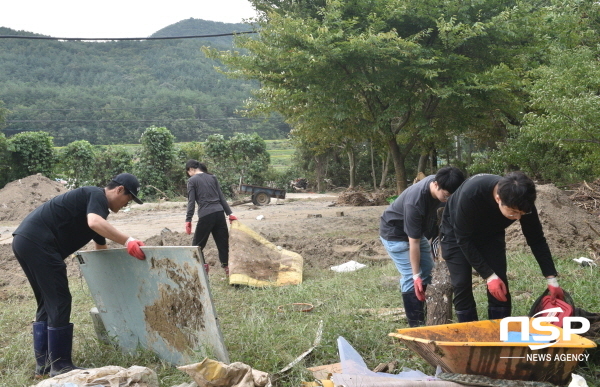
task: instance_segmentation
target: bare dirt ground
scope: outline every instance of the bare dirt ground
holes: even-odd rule
[[[371,205],[381,202],[365,199],[365,195],[344,193],[336,194],[290,193],[285,200],[272,200],[271,204],[259,207],[249,204],[231,207],[238,219],[273,243],[303,256],[305,268],[323,269],[352,260],[361,262],[385,259],[386,254],[378,238],[379,217],[387,205]],[[556,257],[572,258],[571,253],[585,254],[592,259],[600,260],[600,217],[578,206],[567,193],[549,184],[538,186],[538,199],[536,203],[551,250]],[[11,245],[12,233],[22,219],[34,208],[54,196],[66,191],[60,184],[40,176],[34,175],[11,183],[0,191],[0,300],[6,296],[5,287],[25,285],[26,280],[12,253]],[[192,236],[184,233],[186,202],[164,202],[136,205],[109,216],[108,220],[119,229],[150,245],[191,245]],[[509,250],[528,249],[517,222],[507,230],[507,246]],[[207,262],[213,266],[218,266],[217,252],[213,241],[211,237],[204,253]],[[69,269],[77,269],[74,260],[70,260]]]

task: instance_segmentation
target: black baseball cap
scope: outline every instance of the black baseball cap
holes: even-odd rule
[[[120,185],[124,186],[127,191],[131,194],[134,201],[139,204],[144,204],[137,196],[140,188],[140,184],[138,180],[134,175],[127,173],[123,173],[114,177],[112,180]]]

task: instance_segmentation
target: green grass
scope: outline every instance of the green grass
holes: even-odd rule
[[[275,386],[299,386],[300,382],[313,380],[306,367],[339,362],[336,340],[341,335],[360,353],[369,367],[397,359],[401,366],[421,370],[429,375],[436,371],[416,354],[392,341],[388,334],[396,329],[406,327],[405,321],[387,321],[360,313],[358,309],[402,307],[402,302],[396,283],[389,281],[389,277],[398,275],[394,266],[389,263],[375,264],[354,273],[335,273],[331,271],[308,268],[304,273],[304,281],[301,285],[261,289],[227,286],[220,269],[212,269],[210,276],[211,290],[231,362],[242,362],[262,371],[276,373],[306,350],[312,346],[320,321],[324,321],[321,344],[313,353],[276,381]],[[127,367],[134,365],[146,366],[156,371],[162,386],[167,387],[192,382],[186,374],[161,361],[151,353],[145,352],[126,354],[112,346],[98,343],[88,313],[93,303],[83,279],[72,278],[73,308],[72,319],[75,324],[74,362],[82,367],[98,367],[108,365]],[[0,300],[0,348],[0,386],[28,386],[34,383],[29,378],[35,365],[31,348],[30,320],[35,312],[35,303],[28,285],[20,289],[7,289]],[[556,259],[562,287],[571,293],[577,306],[592,312],[600,311],[598,269],[583,268],[566,259]],[[532,294],[527,298],[515,301],[513,315],[526,315],[531,305],[546,285],[534,258],[530,255],[509,254],[509,277],[513,294]],[[575,373],[586,377],[589,386],[600,387],[597,376],[600,372],[598,361],[599,355],[595,353],[592,360],[576,369]],[[312,312],[278,312],[278,306],[296,302],[309,303],[315,306]],[[481,281],[474,287],[481,320],[486,318],[485,285]]]

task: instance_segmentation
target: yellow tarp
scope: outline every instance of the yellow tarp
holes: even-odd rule
[[[230,272],[229,283],[233,285],[243,285],[255,287],[295,285],[302,283],[303,258],[300,254],[287,250],[275,245],[238,220],[232,223],[230,234],[230,249],[229,268]]]

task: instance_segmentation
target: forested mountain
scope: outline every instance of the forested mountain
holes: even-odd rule
[[[10,111],[3,131],[8,137],[22,131],[47,131],[54,137],[55,145],[63,145],[76,140],[87,140],[93,144],[137,143],[142,132],[150,126],[166,126],[179,141],[204,141],[208,135],[218,133],[229,136],[236,132],[257,133],[266,139],[283,137],[290,129],[280,118],[272,118],[268,121],[243,118],[235,114],[257,83],[228,79],[213,68],[221,64],[204,56],[201,46],[211,46],[221,50],[233,49],[232,36],[225,37],[159,40],[89,42],[0,38],[0,99]],[[210,35],[253,30],[250,25],[214,22],[196,19],[186,19],[158,31],[151,37],[165,37]],[[0,36],[13,35],[42,36],[27,32],[0,28]]]

